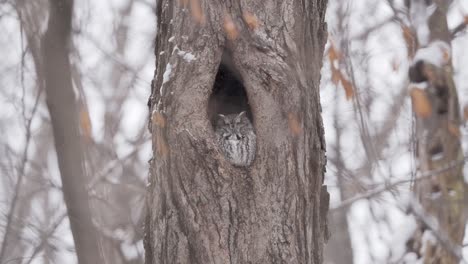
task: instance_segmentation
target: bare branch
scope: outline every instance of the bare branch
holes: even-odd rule
[[[37,111],[38,107],[39,100],[41,93],[39,91],[34,104],[31,115],[30,117],[25,119],[25,129],[26,133],[25,138],[25,146],[23,152],[19,170],[18,171],[18,176],[9,210],[7,214],[7,219],[5,231],[4,233],[2,246],[0,250],[0,262],[1,264],[4,260],[10,235],[12,231],[12,222],[15,212],[16,207],[19,197],[25,173],[25,169],[28,162],[28,156],[30,144],[32,138],[31,129],[31,125]],[[26,107],[23,103],[23,109]]]
[[[466,264],[467,262],[463,259],[462,252],[462,247],[456,244],[443,232],[439,226],[437,219],[429,215],[419,203],[412,199],[411,198],[408,207],[408,211],[414,214],[418,220],[422,222],[428,229],[432,231],[436,238],[445,249],[456,258],[458,263]]]
[[[404,180],[400,180],[392,182],[379,184],[382,186],[365,193],[356,196],[352,198],[348,199],[344,201],[338,205],[329,210],[332,211],[338,210],[349,206],[358,200],[367,199],[371,198],[384,192],[391,190],[400,185],[412,182],[414,181],[425,180],[458,167],[463,165],[466,161],[466,159],[462,159],[464,160],[455,161],[444,167],[439,168],[435,170],[421,173],[416,179]]]

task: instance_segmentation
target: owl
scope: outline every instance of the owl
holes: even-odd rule
[[[242,167],[249,166],[253,161],[255,157],[256,145],[256,135],[251,122],[247,117],[245,111],[238,114],[223,115],[219,114],[216,124],[215,131],[220,149],[228,161],[235,166]]]

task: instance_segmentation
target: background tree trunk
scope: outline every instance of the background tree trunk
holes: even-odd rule
[[[323,246],[327,236],[328,193],[322,183],[326,160],[319,97],[319,87],[322,56],[327,34],[324,18],[327,0],[245,1],[182,1],[160,0],[157,7],[158,29],[156,44],[156,67],[149,104],[152,115],[150,126],[152,134],[154,156],[151,162],[148,192],[148,210],[145,241],[146,263],[321,263]],[[218,67],[225,48],[231,53],[232,63],[242,77],[250,105],[257,137],[257,152],[255,162],[247,168],[237,168],[228,163],[218,149],[209,117],[208,103]]]
[[[466,186],[463,175],[463,155],[460,138],[460,126],[462,122],[456,87],[452,77],[453,71],[451,56],[451,33],[448,28],[446,15],[450,1],[435,0],[433,4],[435,9],[427,19],[428,27],[430,31],[429,40],[429,46],[441,48],[440,53],[445,62],[434,66],[432,58],[420,57],[416,60],[409,73],[410,81],[415,82],[427,82],[427,88],[423,90],[412,89],[413,106],[416,115],[416,131],[418,147],[416,151],[416,157],[419,163],[419,169],[422,174],[430,174],[431,178],[416,181],[414,187],[415,195],[419,204],[413,204],[410,209],[416,217],[419,223],[419,227],[412,238],[407,244],[409,252],[414,252],[426,263],[459,263],[461,258],[461,250],[467,217],[465,192]],[[427,1],[413,1],[413,5],[418,4],[429,10]],[[438,56],[438,50],[433,48],[430,57]],[[420,91],[423,97],[415,96],[415,91]],[[429,106],[429,111],[424,111],[425,105]],[[428,239],[429,236],[437,239]],[[440,43],[436,47],[434,43]]]
[[[73,0],[51,0],[50,7],[48,29],[43,39],[42,46],[44,58],[44,76],[46,92],[46,98],[52,124],[55,144],[62,183],[63,192],[75,245],[77,257],[80,264],[92,264],[103,263],[97,238],[97,233],[92,220],[87,191],[81,138],[78,123],[78,110],[72,83],[69,57],[69,50],[73,4]]]

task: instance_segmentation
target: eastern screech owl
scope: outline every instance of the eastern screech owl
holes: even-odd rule
[[[256,145],[256,136],[252,125],[250,121],[247,117],[245,111],[238,114],[223,115],[219,114],[219,117],[216,123],[215,131],[219,146],[228,161],[235,166],[245,167],[250,165],[253,161],[255,157]]]

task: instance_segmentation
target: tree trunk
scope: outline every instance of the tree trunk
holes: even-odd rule
[[[158,30],[156,44],[156,67],[149,104],[151,113],[150,128],[152,132],[153,150],[149,179],[145,245],[147,263],[321,263],[323,246],[327,236],[328,193],[323,183],[326,159],[319,98],[319,87],[322,56],[327,34],[324,18],[327,0],[243,1],[184,1],[160,0],[157,8]],[[221,112],[208,106],[223,53],[230,56],[229,64],[239,75],[246,92],[257,138],[256,158],[249,167],[234,167],[224,157],[218,146],[210,119]]]
[[[69,58],[69,48],[71,28],[73,0],[49,0],[50,7],[48,29],[43,39],[42,46],[44,58],[44,75],[47,104],[51,118],[59,168],[61,176],[63,192],[76,250],[77,257],[80,264],[94,264],[103,263],[99,249],[96,232],[92,220],[86,187],[86,183],[81,138],[78,125],[78,110],[72,83]]]
[[[427,22],[430,32],[429,41],[429,47],[438,47],[438,49],[433,48],[429,58],[416,56],[416,61],[410,70],[409,74],[411,82],[427,82],[427,88],[423,90],[413,89],[412,93],[413,105],[416,115],[416,126],[417,144],[416,157],[419,163],[419,169],[422,174],[431,175],[429,179],[422,179],[415,182],[414,189],[415,195],[420,206],[416,205],[411,208],[420,224],[413,237],[407,244],[409,252],[414,252],[425,263],[459,263],[461,256],[461,247],[463,240],[467,216],[465,209],[466,200],[464,196],[466,186],[463,175],[463,154],[460,139],[460,129],[461,119],[456,87],[452,76],[453,72],[450,47],[451,34],[448,28],[446,15],[448,7],[450,1],[435,0],[435,9],[428,18]],[[440,54],[444,61],[438,65],[433,63],[433,59]],[[412,4],[421,4],[428,8],[427,4],[421,0]],[[427,239],[427,232],[431,233],[435,240]],[[423,96],[417,96],[418,92]]]

